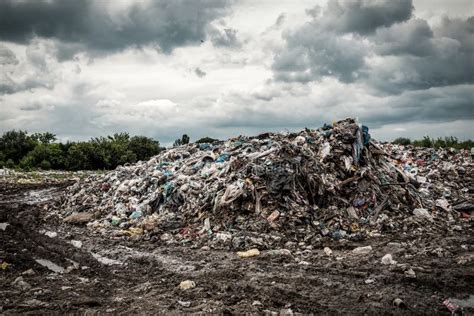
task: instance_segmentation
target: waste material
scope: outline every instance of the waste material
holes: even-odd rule
[[[333,252],[332,251],[329,247],[324,247],[324,248],[323,250],[326,255],[327,256],[331,256]]]
[[[188,280],[184,280],[186,281],[182,281],[179,285],[179,288],[182,290],[187,290],[195,287],[196,285],[194,281]]]
[[[83,224],[88,222],[92,219],[93,215],[94,214],[84,212],[82,213],[78,213],[70,215],[63,220],[67,223],[74,224]]]
[[[259,250],[254,248],[247,251],[237,252],[237,255],[241,258],[245,258],[257,256],[261,255]],[[291,256],[291,253],[290,254]]]
[[[399,298],[395,298],[392,303],[393,303],[393,305],[402,309],[406,309],[407,307],[407,306],[404,302],[404,301]]]
[[[169,149],[148,160],[129,165],[120,166],[109,172],[84,178],[69,187],[59,203],[51,207],[59,212],[69,224],[86,224],[92,230],[128,230],[141,227],[142,232],[128,234],[135,237],[154,236],[167,243],[184,243],[240,250],[252,248],[273,249],[288,243],[302,247],[319,242],[323,238],[359,240],[382,233],[409,229],[426,230],[452,225],[458,219],[471,216],[473,202],[473,165],[470,153],[465,150],[418,148],[377,142],[370,138],[368,127],[360,126],[354,119],[346,119],[318,129],[305,129],[297,133],[266,133],[253,137],[242,136],[208,144],[189,144]],[[430,215],[434,225],[419,222]]]
[[[24,291],[31,289],[32,286],[24,280],[22,276],[18,276],[12,283],[12,285]]]
[[[371,252],[372,251],[372,247],[370,246],[366,246],[364,247],[358,247],[353,249],[352,252],[352,253],[357,254],[367,254]]]
[[[81,248],[82,246],[82,241],[76,240],[71,240],[70,242],[73,246],[77,248]]]
[[[39,264],[43,266],[56,273],[60,273],[60,274],[64,273],[65,269],[49,260],[45,259],[36,259],[35,261]]]
[[[395,260],[394,261],[391,254],[387,254],[383,256],[381,260],[381,263],[385,265],[393,265],[397,263]]]
[[[292,255],[291,251],[287,249],[278,249],[274,250],[269,250],[267,253],[268,255],[273,256],[286,256],[291,257]],[[260,252],[259,251],[257,255],[259,255]],[[258,251],[259,250],[255,249],[256,250]],[[256,251],[255,253],[257,253]]]

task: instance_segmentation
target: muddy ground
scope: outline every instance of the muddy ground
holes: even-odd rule
[[[398,234],[370,239],[359,243],[339,241],[327,241],[308,250],[277,255],[264,252],[258,257],[241,259],[234,252],[171,246],[155,241],[136,240],[132,238],[103,236],[84,227],[68,225],[45,211],[44,204],[49,199],[57,197],[68,183],[54,185],[0,185],[0,236],[1,240],[0,261],[0,314],[77,313],[214,313],[231,314],[254,313],[395,314],[451,314],[443,302],[447,297],[464,306],[464,314],[473,314],[474,275],[473,232],[472,222],[465,220],[457,230],[424,235]],[[371,245],[373,249],[368,255],[356,255],[351,252],[355,247]],[[178,286],[182,280],[193,280],[196,287],[183,291]],[[383,265],[380,258],[390,252],[397,264]],[[322,246],[330,247],[334,253],[327,257]],[[50,268],[41,265],[35,260],[46,260]]]

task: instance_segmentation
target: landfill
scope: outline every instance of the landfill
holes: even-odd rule
[[[147,161],[121,166],[109,172],[84,178],[68,188],[60,201],[52,207],[70,224],[86,224],[91,230],[114,236],[151,239],[168,244],[178,243],[186,245],[243,250],[253,248],[268,249],[285,244],[285,248],[310,246],[324,239],[359,241],[369,237],[406,231],[416,234],[428,229],[434,230],[461,229],[456,224],[460,218],[469,218],[474,208],[473,194],[474,190],[472,157],[467,150],[418,148],[378,142],[370,138],[369,128],[350,118],[316,129],[305,129],[296,133],[266,133],[253,137],[241,136],[224,141],[200,144],[194,143],[168,149]]]

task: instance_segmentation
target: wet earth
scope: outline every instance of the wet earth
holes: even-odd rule
[[[244,259],[229,251],[166,245],[159,241],[148,241],[132,237],[113,237],[78,226],[63,223],[56,215],[47,213],[43,203],[60,195],[69,182],[55,185],[23,185],[1,184],[0,189],[0,281],[0,314],[77,313],[164,313],[168,314],[201,313],[240,314],[244,313],[291,314],[303,313],[344,314],[451,314],[446,304],[457,307],[457,313],[474,314],[474,251],[472,222],[465,220],[457,230],[420,234],[397,234],[369,239],[359,243],[346,241],[329,241],[302,251],[262,251],[259,256]],[[368,254],[356,254],[351,251],[355,248],[369,245],[373,248]],[[193,281],[196,286],[183,291],[178,285],[185,280]],[[381,258],[390,253],[395,262],[381,264]],[[323,251],[323,246],[332,249],[330,256]]]

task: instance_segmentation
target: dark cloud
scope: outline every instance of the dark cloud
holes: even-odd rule
[[[330,33],[319,32],[316,24],[308,23],[294,33],[286,34],[286,47],[276,55],[272,66],[277,80],[286,81],[307,82],[320,79],[326,76],[336,77],[340,81],[348,83],[354,81],[362,75],[361,70],[365,64],[364,59],[366,52],[364,45],[360,42],[355,40],[336,36]]]
[[[328,2],[328,4],[320,18],[318,17],[319,10],[309,10],[308,13],[319,20],[321,25],[329,30],[333,30],[342,33],[349,33],[368,34],[373,32],[379,27],[392,25],[396,23],[408,20],[412,16],[413,6],[411,0],[393,0],[389,1],[367,0],[345,0],[341,1],[333,0]]]
[[[4,0],[0,2],[0,40],[22,43],[27,43],[35,36],[57,40],[70,45],[62,45],[63,51],[58,52],[64,59],[78,49],[99,53],[118,51],[130,47],[141,47],[147,45],[157,45],[163,52],[168,53],[178,46],[194,44],[199,44],[202,39],[206,38],[206,32],[211,22],[228,11],[231,1],[221,0],[198,0],[194,1],[180,0],[169,1],[163,0],[144,2],[134,2],[125,10],[111,13],[106,6],[112,2],[102,1],[80,0],[28,0],[24,1]]]
[[[427,22],[421,19],[414,19],[404,23],[396,24],[389,28],[382,28],[377,30],[374,40],[377,45],[376,52],[383,55],[400,55],[407,54],[417,56],[428,56],[433,54],[435,49],[433,42],[433,32]]]
[[[272,67],[276,81],[295,82],[303,82],[318,81],[325,77],[333,77],[344,83],[359,83],[368,85],[374,92],[386,94],[399,94],[406,90],[428,89],[434,87],[474,83],[474,17],[464,19],[452,19],[445,17],[437,26],[431,26],[423,19],[411,18],[412,5],[410,1],[348,1],[340,2],[335,0],[329,2],[325,10],[318,7],[307,11],[312,20],[292,32],[283,35],[287,45],[275,55]]]
[[[411,0],[381,1],[371,0],[344,1],[331,0],[324,9],[317,7],[307,10],[307,14],[311,16],[312,20],[293,32],[285,34],[286,46],[274,59],[273,68],[275,72],[275,79],[283,81],[291,81],[306,82],[320,79],[326,76],[334,77],[343,82],[349,83],[358,80],[363,74],[367,49],[357,36],[372,33],[379,27],[386,26],[409,19],[412,13],[413,8]],[[347,33],[354,33],[354,36],[341,36]]]
[[[207,73],[206,72],[202,70],[199,67],[194,70],[194,71],[197,76],[201,78],[207,75]]]
[[[474,17],[463,20],[445,18],[442,23],[432,29],[424,20],[411,20],[405,23],[396,25],[386,29],[379,29],[374,39],[376,46],[375,51],[380,54],[386,56],[386,62],[371,69],[368,81],[371,85],[381,90],[393,93],[399,93],[405,90],[427,89],[432,87],[474,83]]]

